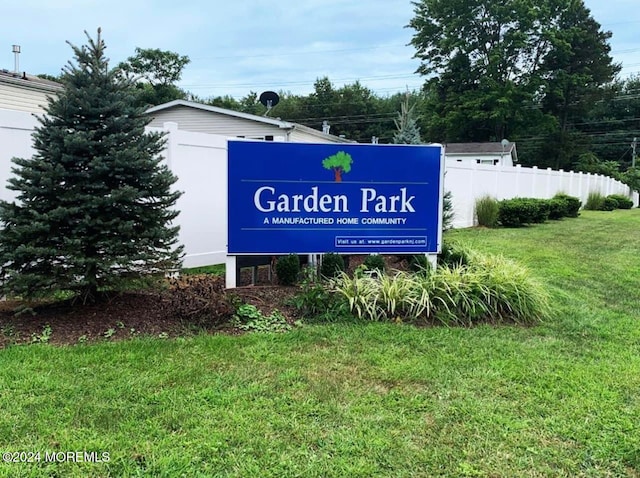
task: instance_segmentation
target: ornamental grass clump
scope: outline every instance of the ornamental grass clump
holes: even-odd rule
[[[587,200],[584,206],[584,210],[595,210],[593,211],[603,210],[604,205],[605,201],[605,197],[601,193],[596,191],[593,191],[588,194]]]
[[[478,225],[480,226],[492,228],[498,226],[499,212],[499,202],[493,197],[486,195],[476,200],[475,205],[475,212]]]
[[[550,311],[549,296],[545,287],[531,275],[527,268],[513,261],[500,256],[485,254],[475,254],[471,271],[479,276],[480,280],[487,288],[489,294],[486,301],[488,308],[488,318],[499,322],[507,320],[522,324],[537,322],[547,318]]]
[[[430,274],[415,274],[400,272],[392,276],[378,273],[362,277],[350,277],[345,274],[340,275],[333,283],[334,290],[348,301],[351,312],[357,317],[372,321],[393,320],[423,320],[455,326],[470,326],[482,322],[531,324],[543,319],[549,315],[549,299],[545,288],[532,277],[526,268],[503,257],[470,253],[468,264],[445,265],[438,268]]]

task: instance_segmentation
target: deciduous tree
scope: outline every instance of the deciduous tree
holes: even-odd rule
[[[184,99],[189,95],[175,85],[180,81],[184,69],[190,62],[189,57],[174,52],[157,49],[149,49],[135,48],[136,54],[118,65],[119,70],[136,81],[137,93],[137,103],[141,106],[157,105],[177,99]]]
[[[583,139],[573,124],[581,122],[588,108],[600,95],[603,85],[612,80],[619,68],[612,62],[608,41],[611,34],[602,30],[581,0],[509,0],[494,2],[483,0],[421,0],[415,3],[415,16],[408,25],[415,30],[412,42],[416,49],[416,57],[423,61],[417,72],[429,77],[425,84],[430,115],[426,120],[426,131],[432,141],[497,141],[507,137],[512,140],[530,139],[536,144],[519,146],[525,163],[567,167],[576,162],[579,155],[585,152]],[[553,140],[554,147],[550,158],[547,146]]]

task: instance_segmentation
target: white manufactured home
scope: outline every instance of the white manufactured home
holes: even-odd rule
[[[147,109],[147,113],[154,118],[149,126],[154,127],[160,127],[169,122],[177,124],[179,130],[220,135],[224,136],[271,141],[326,143],[352,143],[352,141],[302,125],[278,119],[239,112],[223,108],[182,100],[176,100]]]
[[[445,156],[447,164],[460,164],[465,165],[474,164],[489,165],[514,166],[518,159],[517,156],[516,144],[506,141],[504,142],[491,142],[469,143],[451,143],[445,144]]]
[[[62,90],[62,86],[57,83],[24,73],[14,73],[7,70],[0,70],[0,109],[15,111],[20,111],[30,113],[43,113],[49,96],[55,95]]]

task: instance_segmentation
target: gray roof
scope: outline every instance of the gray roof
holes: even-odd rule
[[[63,87],[60,83],[40,78],[36,76],[30,75],[25,72],[21,73],[17,73],[4,69],[0,70],[0,82],[8,83],[25,87],[54,92],[60,91]]]
[[[515,143],[512,142],[503,149],[501,142],[482,142],[480,143],[449,143],[445,144],[446,152],[454,154],[478,154],[476,153],[494,154],[509,153],[513,152],[516,148]]]

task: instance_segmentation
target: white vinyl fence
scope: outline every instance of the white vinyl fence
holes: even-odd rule
[[[178,178],[176,188],[184,193],[176,204],[179,211],[180,239],[185,248],[186,255],[184,265],[188,267],[224,263],[226,258],[227,228],[227,138],[224,136],[178,130],[176,123],[166,123],[162,129],[150,128],[167,132],[167,145],[165,153],[167,164]],[[454,211],[454,227],[468,227],[474,225],[474,205],[477,198],[487,194],[496,198],[527,197],[550,198],[558,191],[580,197],[584,203],[590,191],[598,191],[606,195],[616,193],[628,195],[630,189],[623,184],[610,178],[596,175],[531,168],[471,164],[465,165],[458,162],[446,164],[445,189],[452,191]],[[5,188],[10,173],[12,157],[30,157],[33,153],[31,142],[31,134],[37,123],[36,119],[28,113],[0,110],[0,199],[13,200],[15,193]],[[634,204],[638,205],[638,194],[633,193]]]
[[[609,177],[587,173],[547,169],[529,168],[518,166],[483,165],[474,163],[467,164],[447,162],[445,169],[445,191],[451,191],[454,214],[453,227],[470,227],[475,225],[474,208],[476,199],[487,195],[499,200],[517,197],[550,198],[559,192],[580,198],[584,205],[590,192],[597,191],[604,195],[621,194],[632,198],[636,207],[638,203],[638,193],[631,194],[630,188],[621,182]]]

